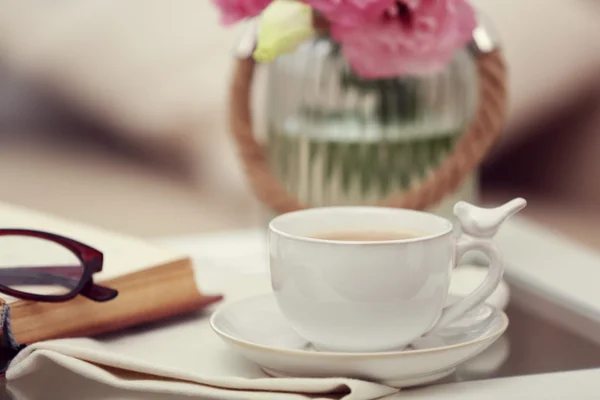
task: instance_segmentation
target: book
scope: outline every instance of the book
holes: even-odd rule
[[[17,206],[0,202],[0,224],[1,228],[31,229],[49,232],[70,238],[95,248],[104,254],[103,271],[94,275],[94,281],[120,291],[115,299],[101,303],[95,302],[80,295],[69,301],[58,303],[51,303],[19,300],[0,294],[10,304],[13,335],[19,343],[28,344],[44,340],[82,336],[91,336],[115,331],[145,323],[196,311],[220,300],[222,296],[202,294],[196,283],[193,264],[189,256],[149,241],[67,220]]]

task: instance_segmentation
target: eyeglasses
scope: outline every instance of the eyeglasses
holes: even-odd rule
[[[101,271],[103,264],[103,254],[99,251],[80,242],[55,234],[33,230],[19,229],[0,229],[0,293],[20,299],[44,302],[62,302],[67,301],[80,294],[94,301],[101,302],[112,300],[119,294],[116,290],[103,286],[98,285],[93,282],[93,274]]]
[[[103,253],[80,242],[55,234],[33,230],[19,229],[0,229],[0,293],[20,299],[44,302],[65,302],[80,294],[96,302],[104,302],[114,299],[119,291],[93,283],[93,274],[101,271],[103,266]],[[0,298],[0,376],[4,374],[10,362],[25,346],[16,342],[10,328],[10,307]]]

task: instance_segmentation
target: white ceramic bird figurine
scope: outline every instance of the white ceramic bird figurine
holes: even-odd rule
[[[462,231],[468,235],[480,238],[491,238],[495,236],[505,220],[525,207],[527,203],[525,199],[521,198],[517,198],[499,207],[489,209],[478,207],[462,201],[457,203],[454,207],[454,213],[458,219],[461,225]]]

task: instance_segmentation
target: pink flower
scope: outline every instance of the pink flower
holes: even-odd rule
[[[243,19],[253,17],[259,14],[270,4],[272,0],[212,0],[221,11],[222,22],[227,25],[231,24]]]
[[[377,15],[369,18],[357,25],[348,24],[349,16],[340,17],[340,23],[332,16],[330,20],[332,25],[331,32],[334,39],[341,43],[344,54],[357,74],[366,78],[382,78],[400,76],[405,74],[420,75],[438,71],[447,65],[456,51],[468,43],[477,24],[473,10],[465,0],[386,0],[388,6]],[[363,0],[363,3],[376,1],[374,0]],[[347,0],[349,2],[361,2],[358,0]],[[344,0],[333,1],[337,3],[344,2]]]
[[[325,16],[328,20],[347,27],[355,27],[363,24],[370,19],[376,18],[390,6],[390,0],[302,0],[311,6]]]

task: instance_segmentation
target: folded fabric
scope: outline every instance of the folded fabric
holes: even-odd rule
[[[374,383],[344,378],[318,379],[291,378],[285,379],[267,377],[257,366],[232,352],[212,331],[206,314],[198,314],[175,320],[168,323],[154,324],[127,331],[121,334],[90,338],[67,339],[38,343],[24,350],[13,362],[7,373],[8,388],[18,399],[35,400],[48,397],[67,400],[119,398],[123,399],[174,398],[194,396],[204,399],[269,399],[286,400],[321,399],[374,400],[396,393],[397,389]],[[202,282],[220,283],[228,301],[270,291],[267,275],[243,276],[212,272],[202,274]]]

